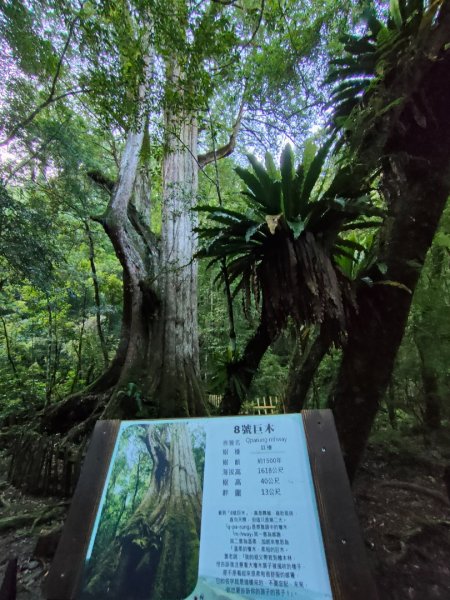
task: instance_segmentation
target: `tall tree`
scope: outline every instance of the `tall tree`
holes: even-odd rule
[[[330,399],[350,476],[355,474],[383,394],[389,382],[396,354],[404,332],[414,290],[450,191],[450,87],[447,75],[450,68],[450,1],[442,0],[437,2],[391,2],[392,12],[387,27],[370,16],[371,33],[362,40],[349,39],[347,47],[349,54],[345,64],[351,77],[340,87],[341,103],[337,109],[338,125],[344,124],[348,140],[353,144],[358,162],[381,169],[381,189],[387,203],[388,213],[380,233],[378,258],[383,270],[375,265],[371,274],[374,285],[361,287],[357,298],[359,310],[352,320],[335,388]],[[361,80],[367,91],[361,96],[354,92],[361,91]],[[379,74],[371,81],[367,73]]]
[[[5,141],[26,131],[39,114],[60,102],[82,95],[84,109],[94,113],[104,128],[122,130],[125,142],[116,179],[96,169],[89,169],[90,178],[111,193],[106,212],[93,218],[104,226],[123,269],[124,286],[122,331],[116,354],[104,374],[83,393],[48,411],[44,425],[50,431],[67,431],[75,420],[102,415],[115,417],[200,415],[205,412],[199,377],[197,318],[197,268],[192,258],[196,248],[195,228],[197,216],[190,210],[197,201],[198,173],[208,164],[232,153],[247,105],[257,117],[277,107],[277,118],[304,120],[313,102],[305,101],[304,112],[292,108],[292,93],[314,75],[305,58],[313,51],[326,24],[334,17],[335,2],[327,3],[310,24],[297,25],[286,9],[291,8],[299,15],[302,9],[291,2],[198,3],[188,2],[159,3],[86,3],[79,9],[53,1],[53,16],[66,24],[66,35],[52,47],[53,68],[47,76],[37,108],[7,129]],[[162,175],[163,214],[161,231],[158,235],[149,228],[149,188],[145,173],[150,151],[149,136],[160,128],[164,131]],[[212,119],[225,106],[234,113],[231,134],[227,142],[225,129],[215,134],[214,149],[199,154],[199,122],[204,131],[206,114]],[[21,19],[30,30],[29,7],[19,4]],[[9,40],[21,57],[31,50],[21,48],[17,34]],[[45,20],[32,31],[40,40],[45,34]],[[279,90],[290,86],[289,101],[283,102]],[[245,129],[250,136],[257,133],[253,124]],[[264,56],[270,57],[266,69]],[[202,134],[203,146],[208,137]],[[7,12],[10,20],[17,17]],[[82,60],[74,59],[77,52]]]

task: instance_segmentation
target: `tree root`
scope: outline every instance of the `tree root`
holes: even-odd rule
[[[0,508],[4,508],[8,509],[10,506],[10,502],[7,501],[3,496],[4,495],[0,495]]]
[[[394,553],[385,560],[386,564],[390,566],[395,566],[404,559],[409,552],[414,552],[425,561],[429,560],[428,554],[422,550],[422,547],[413,541],[426,532],[430,533],[434,533],[438,532],[440,526],[450,527],[450,521],[446,519],[431,522],[421,519],[416,522],[418,526],[408,530],[402,537],[401,534],[389,534],[393,537],[399,538],[400,551]]]
[[[96,411],[83,421],[72,427],[67,433],[60,443],[61,447],[67,444],[79,444],[84,445],[85,442],[88,436],[92,431],[98,416],[98,411]]]
[[[30,513],[5,517],[0,519],[0,532],[7,531],[13,529],[19,529],[31,525],[31,534],[35,527],[40,523],[48,522],[56,517],[61,516],[63,512],[63,508],[61,504],[58,505],[49,507],[43,510]]]
[[[394,553],[385,560],[385,563],[390,566],[394,566],[403,560],[406,556],[409,550],[409,549],[406,543],[402,540],[401,539],[399,543],[400,545],[400,551],[395,553]]]
[[[65,401],[47,408],[41,415],[42,423],[41,427],[46,434],[64,434],[68,432],[72,429],[74,423],[80,423],[89,418],[96,409],[99,402],[99,396],[95,394],[84,394],[80,392],[68,397]]]
[[[449,501],[445,495],[435,490],[430,489],[418,484],[396,480],[390,480],[388,481],[383,481],[378,484],[381,487],[391,487],[416,492],[421,494],[426,495],[438,501],[448,507],[450,505]]]

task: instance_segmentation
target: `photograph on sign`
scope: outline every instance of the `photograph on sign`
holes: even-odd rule
[[[201,425],[176,422],[164,423],[137,423],[121,429],[99,516],[88,553],[81,594],[81,600],[108,598],[167,599],[185,598],[192,592],[197,582],[200,536],[201,506],[205,440],[205,431]]]
[[[134,600],[255,600],[262,598],[289,598],[301,600],[330,600],[332,596],[302,419],[299,415],[280,415],[161,421],[134,421],[121,424],[96,517],[86,558],[79,600],[109,599]]]

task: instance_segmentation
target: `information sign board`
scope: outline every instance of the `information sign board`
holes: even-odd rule
[[[376,593],[362,555],[357,558],[367,581],[358,573],[352,583],[333,557],[336,540],[325,531],[329,517],[318,478],[317,460],[330,452],[340,452],[333,437],[335,448],[322,446],[313,452],[310,436],[313,421],[321,428],[330,416],[327,411],[310,411],[310,420],[298,414],[283,415],[148,421],[99,422],[97,426],[48,583],[46,596],[51,600],[99,600],[113,598],[124,600],[251,600],[267,599],[330,600],[334,598],[353,598],[365,588],[364,600],[376,599]],[[355,522],[338,542],[345,551],[346,546],[362,545]],[[347,596],[341,593],[347,585]]]

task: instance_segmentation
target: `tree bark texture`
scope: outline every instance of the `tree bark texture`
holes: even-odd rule
[[[193,115],[166,114],[167,149],[163,165],[163,211],[161,251],[157,283],[158,295],[160,301],[158,318],[153,323],[151,337],[154,350],[149,365],[151,393],[157,398],[159,416],[195,416],[206,414],[200,380],[197,305],[197,263],[192,259],[198,247],[195,231],[196,215],[192,210],[197,201],[198,179],[197,148],[197,122]]]
[[[17,371],[15,363],[12,355],[11,348],[6,322],[3,317],[0,317],[2,324],[5,343],[7,355],[8,360],[10,364],[15,378],[17,378]]]
[[[256,331],[247,343],[242,356],[237,362],[228,365],[227,384],[220,408],[221,415],[235,415],[239,414],[242,404],[249,389],[260,363],[266,351],[277,336],[273,329],[268,327],[265,315],[265,311],[263,309],[260,323]]]
[[[97,331],[102,352],[103,355],[105,368],[107,368],[109,361],[107,346],[101,323],[101,307],[99,286],[96,268],[94,240],[88,219],[85,219],[83,222],[88,240],[89,248],[89,258],[91,270],[91,274],[94,290],[94,295],[96,310],[96,321]]]
[[[426,343],[420,334],[416,333],[415,340],[419,356],[424,398],[424,404],[423,421],[425,426],[431,430],[438,430],[441,426],[441,400],[439,390],[438,374],[433,363],[427,355]]]
[[[388,204],[388,214],[381,231],[379,261],[386,264],[385,282],[377,280],[372,287],[362,285],[358,294],[359,313],[353,317],[336,384],[330,400],[350,477],[354,475],[363,453],[381,399],[389,382],[397,352],[403,336],[414,292],[428,250],[431,244],[450,191],[450,79],[450,51],[444,48],[444,40],[450,41],[450,3],[446,2],[441,17],[441,28],[432,39],[433,43],[442,38],[441,51],[434,56],[421,57],[422,61],[419,65],[417,90],[403,109],[382,153],[385,157],[382,167],[382,183]],[[423,111],[422,118],[417,118],[417,110]]]
[[[150,230],[150,185],[147,171],[141,160],[141,152],[146,128],[145,118],[138,119],[135,129],[129,131],[121,160],[118,180],[112,190],[111,199],[105,213],[95,219],[103,225],[123,269],[123,311],[120,341],[114,358],[104,373],[86,392],[88,399],[78,404],[79,397],[72,397],[53,414],[46,414],[45,425],[48,431],[66,430],[70,422],[77,421],[77,411],[82,418],[96,407],[95,395],[102,394],[103,405],[107,401],[102,417],[111,418],[199,416],[206,412],[200,380],[197,314],[197,266],[193,258],[197,245],[195,233],[196,217],[192,209],[196,202],[198,185],[197,141],[197,122],[193,115],[167,109],[166,117],[166,151],[163,162],[163,221],[160,241]],[[140,95],[143,106],[150,80],[142,84]],[[176,68],[172,70],[173,86],[179,85],[180,71]],[[147,74],[151,80],[151,54],[148,55]]]

